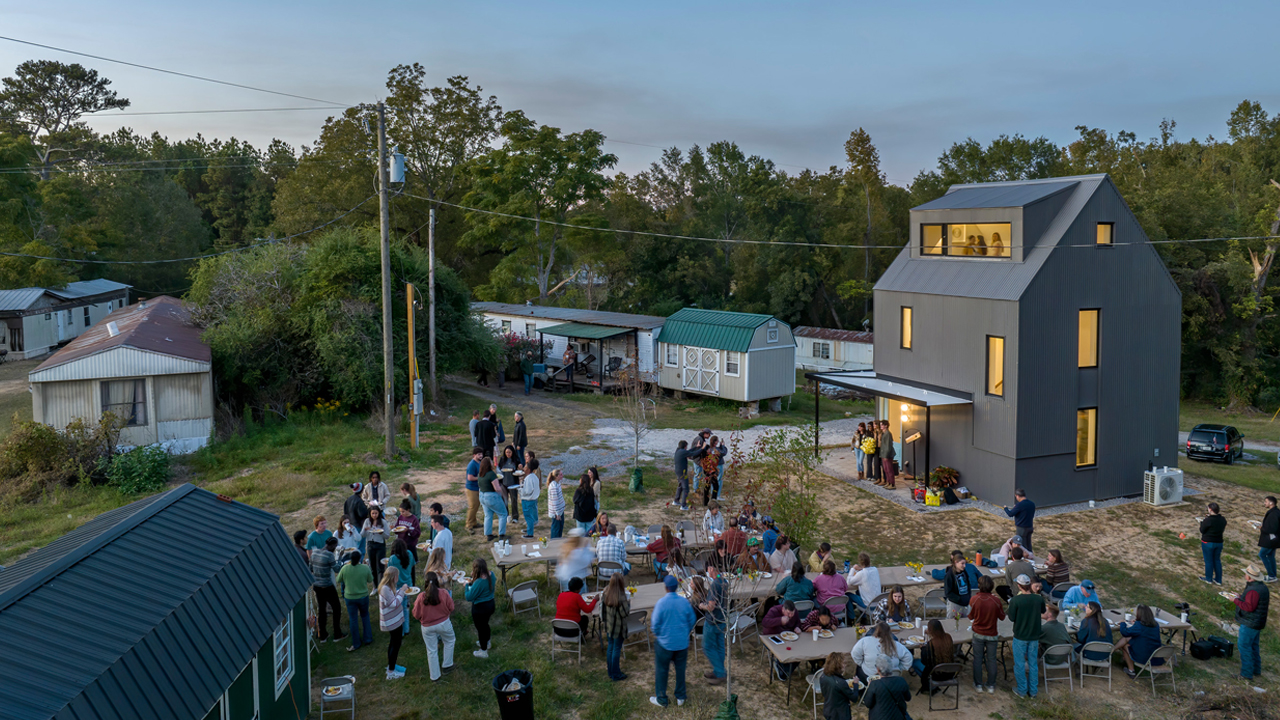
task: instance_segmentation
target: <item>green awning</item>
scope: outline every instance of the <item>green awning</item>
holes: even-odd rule
[[[552,335],[572,338],[591,339],[604,339],[632,332],[634,328],[625,328],[569,322],[541,329],[537,332],[547,335]]]

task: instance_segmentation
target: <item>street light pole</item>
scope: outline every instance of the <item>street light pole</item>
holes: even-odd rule
[[[384,451],[387,458],[393,457],[396,452],[395,442],[393,377],[392,310],[389,228],[389,211],[386,124],[386,109],[384,103],[379,102],[377,107],[378,119],[378,187],[380,212],[382,304],[384,372],[384,394],[385,412],[384,423],[385,445]]]

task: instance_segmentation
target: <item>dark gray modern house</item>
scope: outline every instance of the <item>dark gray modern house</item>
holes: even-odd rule
[[[821,382],[860,389],[877,397],[877,417],[889,419],[895,439],[920,438],[899,447],[899,457],[916,476],[942,464],[959,470],[961,483],[981,498],[1007,505],[1015,488],[1024,487],[1035,502],[1046,505],[1141,494],[1148,464],[1176,466],[1180,351],[1181,296],[1163,263],[1108,175],[952,186],[945,196],[911,210],[910,242],[874,287],[874,370],[868,373],[812,373]]]
[[[313,577],[275,515],[186,484],[101,515],[0,572],[0,718],[7,720],[289,720],[306,717],[310,706],[310,667],[306,599]]]

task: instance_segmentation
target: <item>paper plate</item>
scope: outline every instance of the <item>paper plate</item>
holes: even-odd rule
[[[422,542],[417,544],[417,549],[426,551],[430,549],[430,542]]]
[[[342,688],[337,686],[332,686],[330,687],[325,687],[322,691],[324,695],[332,697],[338,695],[342,693]]]
[[[797,641],[799,636],[795,632],[786,631],[779,634],[779,637],[786,641]]]
[[[769,572],[762,572],[760,577],[767,578],[772,578],[773,574]]]
[[[421,589],[418,587],[410,587],[406,592],[406,596],[413,596],[420,593]]]
[[[908,641],[917,644],[924,644],[925,640],[923,636],[919,635],[909,636]]]
[[[899,622],[898,625],[899,629],[914,629],[916,625],[912,622]]]
[[[819,631],[818,636],[822,639],[829,639],[834,637],[834,632],[828,629],[824,629]]]

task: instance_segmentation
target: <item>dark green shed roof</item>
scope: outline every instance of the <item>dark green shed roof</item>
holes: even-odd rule
[[[685,345],[740,352],[749,350],[756,328],[776,318],[770,315],[699,309],[695,308],[684,308],[668,318],[659,336],[659,342],[678,345]],[[776,321],[781,325],[787,325],[781,321]]]
[[[615,327],[569,322],[556,325],[538,330],[541,334],[572,338],[589,339],[604,339],[627,333],[633,332],[633,329],[624,327]]]

